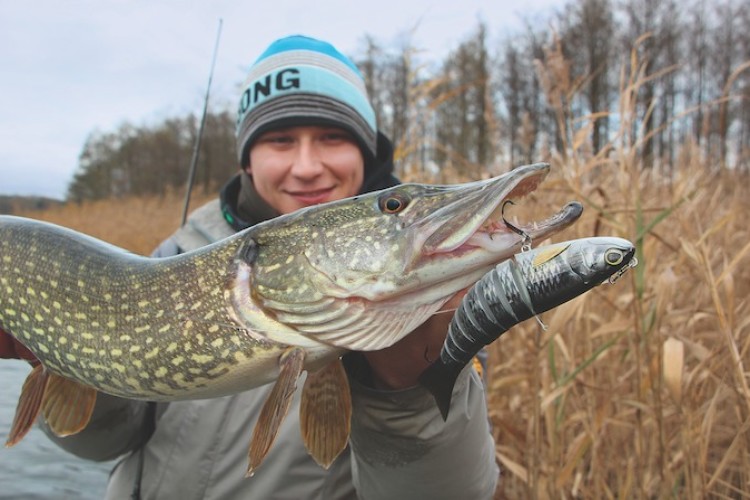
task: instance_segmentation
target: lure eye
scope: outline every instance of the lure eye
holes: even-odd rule
[[[405,209],[408,204],[410,200],[406,196],[399,194],[389,194],[389,195],[382,197],[379,202],[381,211],[388,214],[394,214],[400,212]]]
[[[620,250],[616,249],[610,249],[605,252],[604,258],[605,262],[609,265],[614,266],[618,265],[622,263],[624,258],[624,254]]]

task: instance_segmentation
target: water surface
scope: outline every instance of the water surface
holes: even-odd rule
[[[29,365],[24,362],[12,360],[0,360],[0,381],[3,388],[0,394],[0,499],[99,499],[103,497],[109,473],[115,462],[100,463],[83,460],[65,452],[52,443],[40,429],[33,428],[19,444],[9,449],[3,447],[8,435],[23,382],[30,371]]]

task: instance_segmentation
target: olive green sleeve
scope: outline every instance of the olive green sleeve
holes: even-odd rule
[[[473,368],[469,367],[462,372],[456,384],[447,423],[443,420],[431,395],[423,387],[415,387],[400,391],[381,391],[369,388],[354,376],[350,376],[352,387],[353,410],[351,439],[353,480],[361,500],[404,498],[454,499],[458,498],[489,499],[493,497],[499,476],[499,469],[495,460],[495,446],[490,431],[482,380]]]

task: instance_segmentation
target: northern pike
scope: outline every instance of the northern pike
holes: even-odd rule
[[[7,445],[12,446],[22,438],[41,411],[53,432],[65,436],[81,431],[89,420],[98,391],[126,398],[157,401],[208,398],[241,392],[277,380],[253,433],[249,471],[257,467],[272,443],[302,369],[309,371],[301,406],[305,444],[317,461],[326,467],[345,446],[349,430],[348,389],[339,358],[345,350],[377,350],[393,345],[432,315],[457,292],[473,284],[498,263],[518,252],[522,238],[504,223],[500,207],[505,200],[521,197],[536,189],[550,169],[546,163],[520,167],[493,179],[450,186],[409,184],[312,207],[256,225],[219,242],[181,255],[161,259],[139,256],[83,234],[51,224],[10,216],[0,217],[0,327],[26,346],[40,361],[25,382]],[[522,227],[534,238],[545,238],[572,224],[580,215],[582,206],[572,201],[551,217]],[[332,399],[341,403],[341,420],[337,439],[317,431],[328,424],[314,417],[324,411],[323,402]],[[337,394],[321,394],[320,387],[339,388]]]
[[[458,375],[469,361],[485,346],[493,342],[513,326],[575,298],[608,280],[613,280],[637,263],[634,245],[623,238],[607,237],[589,237],[540,247],[522,252],[499,264],[471,287],[450,322],[448,334],[438,357],[420,376],[419,382],[432,393],[443,417],[447,420],[453,389]]]

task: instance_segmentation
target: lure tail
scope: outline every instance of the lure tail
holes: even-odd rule
[[[446,421],[450,407],[454,386],[463,366],[456,367],[444,363],[439,359],[429,366],[419,377],[419,384],[427,389],[433,396],[440,411],[444,421]]]

